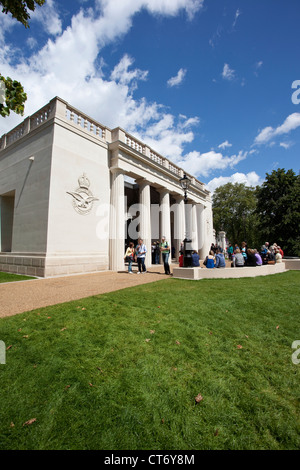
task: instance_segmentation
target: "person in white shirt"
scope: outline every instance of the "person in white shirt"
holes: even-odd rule
[[[137,274],[139,274],[147,272],[146,269],[145,262],[145,258],[147,251],[147,249],[141,238],[138,239],[138,244],[136,247],[135,251],[137,258],[138,267],[138,271]]]

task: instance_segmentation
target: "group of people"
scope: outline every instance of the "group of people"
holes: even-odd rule
[[[144,243],[142,238],[138,238],[138,243],[135,247],[133,242],[130,242],[124,256],[124,260],[128,263],[128,273],[133,274],[132,266],[133,262],[137,262],[138,268],[137,274],[143,274],[147,272],[145,261],[147,250],[147,248]],[[170,274],[169,258],[170,252],[170,247],[167,241],[165,236],[163,236],[161,242],[162,243],[156,242],[155,252],[152,251],[152,256],[155,255],[155,260],[159,259],[160,252],[162,254],[162,258],[164,267],[165,274],[168,275]],[[157,264],[156,262],[152,264]],[[153,263],[153,257],[152,260]]]
[[[231,261],[231,267],[256,266],[261,266],[267,264],[274,264],[282,261],[284,254],[280,246],[274,243],[270,246],[269,242],[265,242],[260,251],[253,248],[248,248],[246,242],[242,242],[241,247],[236,243],[235,245],[229,244],[227,248],[228,259]],[[207,268],[224,268],[226,265],[225,257],[221,247],[212,244],[209,254],[206,257],[203,263]]]
[[[234,267],[252,266],[252,267],[265,265],[268,264],[274,264],[278,262],[282,262],[282,259],[284,255],[283,251],[280,246],[275,243],[270,246],[269,242],[265,242],[262,246],[260,251],[254,248],[248,248],[246,242],[242,242],[241,247],[236,244],[233,248],[230,243],[227,249],[228,256],[231,261],[231,266]]]
[[[247,242],[242,242],[241,246],[229,244],[226,250],[232,267],[255,266],[261,266],[267,264],[274,264],[282,261],[284,254],[280,246],[274,243],[270,246],[269,242],[265,242],[260,251],[256,249],[247,248]],[[136,246],[130,241],[124,257],[125,261],[128,262],[128,273],[133,275],[132,266],[132,262],[137,262],[138,268],[137,274],[142,274],[147,272],[145,261],[147,249],[142,239],[140,237]],[[164,235],[161,242],[155,242],[152,246],[152,264],[158,264],[161,253],[165,274],[169,276],[170,272],[169,258],[170,254],[170,246]],[[226,268],[226,262],[223,250],[220,246],[212,244],[210,250],[202,264],[207,268]],[[194,250],[191,255],[192,259],[192,267],[200,267],[200,261],[198,252]],[[179,266],[183,268],[184,262],[184,255],[181,250],[179,258]]]

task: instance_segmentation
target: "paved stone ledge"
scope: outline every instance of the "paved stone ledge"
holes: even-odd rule
[[[291,270],[300,270],[300,258],[296,258],[292,259],[288,259],[284,260],[285,265],[286,269]]]
[[[245,266],[241,268],[230,268],[232,267],[210,269],[206,268],[184,268],[174,267],[173,272],[173,277],[176,278],[182,279],[201,280],[199,279],[233,278],[252,277],[269,275],[284,272],[287,270],[284,262],[273,265],[266,265],[254,267],[249,267]]]

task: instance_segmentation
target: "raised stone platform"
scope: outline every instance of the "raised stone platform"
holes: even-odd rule
[[[202,279],[231,278],[254,277],[258,276],[262,276],[280,273],[287,271],[286,266],[284,262],[273,265],[266,265],[254,267],[249,267],[245,266],[241,268],[215,268],[211,269],[200,267],[196,268],[183,268],[175,267],[173,269],[173,278],[185,279],[198,280]],[[300,269],[300,265],[298,268],[292,268],[295,269]]]

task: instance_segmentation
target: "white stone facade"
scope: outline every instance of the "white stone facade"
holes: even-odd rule
[[[126,241],[142,237],[148,249],[146,265],[151,265],[151,242],[165,236],[174,247],[177,258],[181,242],[186,235],[185,222],[185,210],[188,214],[193,246],[202,258],[206,255],[213,240],[213,230],[211,198],[203,184],[190,175],[191,183],[188,193],[188,204],[184,206],[183,193],[179,180],[184,174],[183,170],[120,128],[111,130],[78,111],[60,98],[56,97],[40,110],[0,139],[0,247],[0,270],[42,277],[107,270],[124,270],[124,254]],[[125,175],[136,180],[134,185],[124,184]]]

